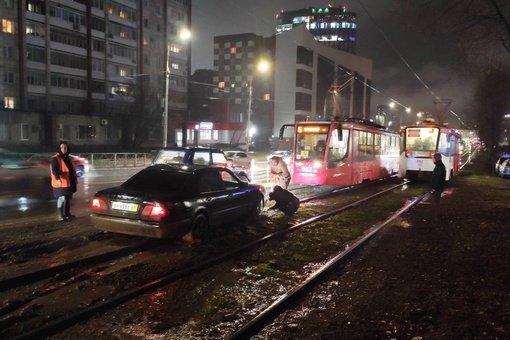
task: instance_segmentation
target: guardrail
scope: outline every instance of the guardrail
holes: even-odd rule
[[[141,167],[149,166],[153,158],[152,154],[146,153],[81,153],[76,155],[82,157],[88,160],[90,165],[94,168],[118,168]]]

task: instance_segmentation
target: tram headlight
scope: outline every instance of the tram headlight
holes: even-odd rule
[[[314,161],[313,163],[313,167],[314,169],[318,169],[322,167],[322,162],[320,161]]]

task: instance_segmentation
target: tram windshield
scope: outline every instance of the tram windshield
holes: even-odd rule
[[[296,136],[296,151],[295,160],[305,160],[318,159],[325,160],[325,156],[327,155],[327,162],[335,162],[344,159],[347,153],[347,148],[349,136],[348,130],[344,129],[342,131],[342,140],[339,140],[338,129],[333,129],[330,137],[328,141],[329,127],[322,127],[319,129],[314,129],[310,127],[304,128],[302,129],[298,128]]]
[[[424,128],[410,128],[406,129],[405,147],[407,151],[422,151],[435,152],[436,148],[436,144],[438,140],[439,129],[435,128]]]

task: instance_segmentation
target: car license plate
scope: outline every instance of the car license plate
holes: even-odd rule
[[[136,204],[120,202],[113,201],[115,202],[112,202],[112,209],[117,210],[127,211],[132,212],[137,212],[138,208],[138,205]]]

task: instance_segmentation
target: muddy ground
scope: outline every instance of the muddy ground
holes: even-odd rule
[[[338,276],[333,276],[315,292],[297,305],[297,311],[283,316],[261,333],[261,338],[275,339],[510,339],[510,179],[496,178],[479,160],[465,169],[461,175],[452,180],[447,190],[450,194],[442,198],[443,219],[435,222],[431,217],[431,206],[426,202],[417,206],[383,232],[375,244],[364,250],[345,268],[339,269]]]

